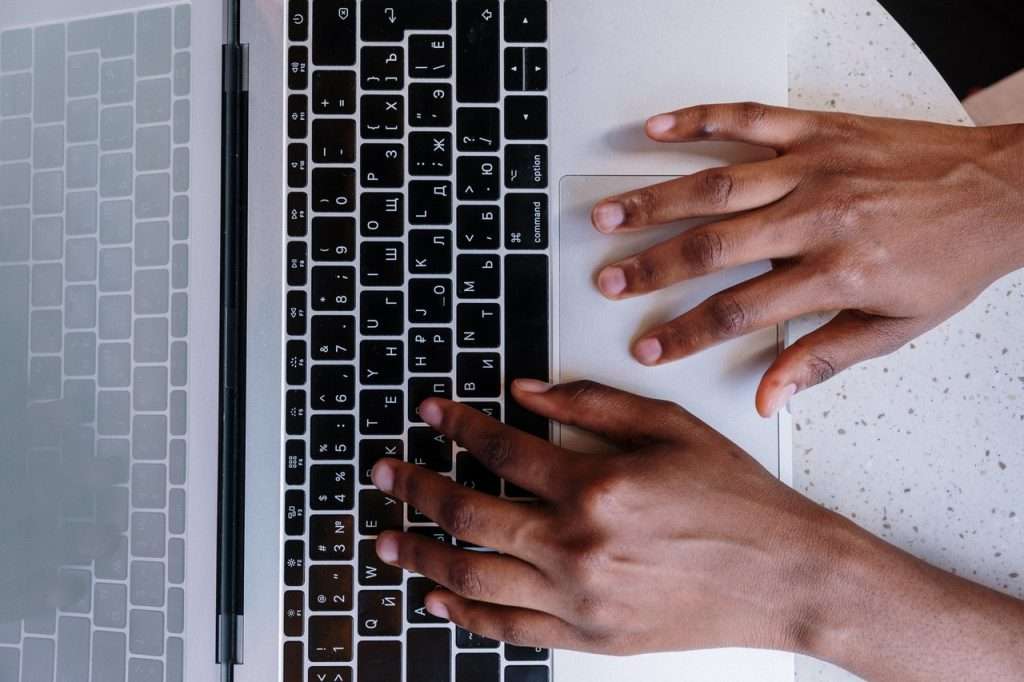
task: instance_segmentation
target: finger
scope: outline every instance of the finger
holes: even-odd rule
[[[734,339],[807,313],[833,310],[837,308],[830,289],[817,274],[810,274],[797,265],[780,270],[776,270],[712,296],[692,310],[676,319],[644,334],[633,346],[633,354],[643,365],[656,366],[683,358],[728,340]]]
[[[906,318],[885,318],[852,311],[844,311],[822,328],[804,337],[782,352],[765,374],[758,389],[756,401],[758,412],[765,417],[773,416],[797,393],[829,380],[837,374],[860,362],[892,353],[926,330],[931,325],[922,321]]]
[[[377,463],[372,470],[372,480],[381,491],[407,503],[438,524],[445,532],[464,541],[510,553],[532,561],[540,551],[533,546],[538,527],[545,520],[538,507],[504,500],[465,487],[448,478],[418,466],[394,460],[385,459]]]
[[[572,485],[574,474],[582,464],[576,455],[561,449],[547,441],[507,426],[473,408],[450,401],[431,399],[424,402],[420,409],[420,417],[433,428],[468,450],[486,467],[499,476],[542,497],[552,499]]]
[[[690,218],[723,215],[762,207],[773,203],[786,196],[799,184],[800,175],[786,158],[763,162],[711,169],[605,199],[596,206],[592,214],[592,221],[596,229],[606,233],[663,224]]]
[[[555,616],[538,611],[483,603],[462,598],[450,592],[439,590],[430,593],[425,600],[427,610],[436,617],[448,619],[464,629],[484,637],[521,647],[582,650],[587,648],[586,642],[570,624]]]
[[[676,283],[724,270],[764,260],[789,258],[799,255],[803,247],[801,236],[797,231],[787,229],[782,218],[776,219],[772,210],[751,213],[732,219],[699,227],[661,243],[633,257],[605,267],[598,275],[597,282],[601,293],[612,300],[645,294],[662,289]]]
[[[780,152],[796,143],[813,131],[821,117],[817,113],[750,102],[740,103],[714,104],[691,107],[652,117],[646,124],[646,131],[653,140],[664,142],[685,142],[705,140],[738,141],[772,148]]]
[[[518,380],[513,383],[513,396],[527,409],[560,423],[590,431],[613,443],[628,447],[653,440],[668,441],[673,439],[686,424],[686,413],[676,405],[668,402],[643,397],[590,381],[580,381],[554,386],[531,380]]]
[[[550,583],[535,567],[512,556],[461,549],[421,536],[405,533],[388,532],[381,534],[376,543],[377,552],[382,561],[421,575],[465,598],[499,604],[532,608],[554,603],[558,597]]]

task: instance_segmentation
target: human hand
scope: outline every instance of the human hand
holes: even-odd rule
[[[611,300],[637,296],[709,273],[767,259],[774,263],[774,271],[716,295],[681,317],[643,333],[632,348],[637,360],[651,366],[677,360],[729,339],[809,313],[842,311],[831,323],[784,350],[764,376],[755,402],[761,415],[771,416],[797,392],[822,382],[856,363],[894,351],[962,309],[998,278],[1024,265],[1024,126],[970,128],[833,113],[814,113],[748,103],[694,107],[649,119],[646,133],[657,142],[728,140],[773,148],[778,157],[768,161],[713,169],[604,200],[593,209],[594,227],[605,233],[639,229],[694,217],[717,217],[723,220],[690,230],[629,259],[605,267],[598,276],[599,289]]]

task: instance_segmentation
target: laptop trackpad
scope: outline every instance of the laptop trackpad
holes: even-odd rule
[[[778,422],[759,418],[754,409],[755,391],[761,376],[777,353],[778,335],[775,327],[725,344],[685,360],[658,368],[644,368],[628,352],[637,335],[690,309],[713,294],[769,270],[767,264],[757,264],[683,283],[655,294],[619,302],[607,301],[596,288],[596,274],[603,265],[630,256],[693,226],[684,224],[620,235],[602,235],[591,226],[590,216],[593,206],[603,198],[668,179],[663,177],[611,176],[569,176],[561,179],[558,251],[558,357],[559,381],[591,379],[637,393],[679,403],[750,451],[772,472],[778,474]],[[562,444],[582,450],[602,447],[598,441],[577,430],[562,429]]]

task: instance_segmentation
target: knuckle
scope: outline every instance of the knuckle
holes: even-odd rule
[[[600,385],[593,381],[589,380],[582,380],[568,384],[569,394],[569,403],[573,406],[580,409],[593,404],[595,400],[598,400],[601,389]]]
[[[629,493],[629,480],[626,475],[616,472],[611,472],[602,475],[581,488],[578,494],[577,502],[585,518],[599,522],[604,520],[616,518],[624,510],[626,498]],[[588,546],[577,552],[577,555],[585,557],[592,553],[594,546]]]
[[[812,350],[807,353],[806,365],[808,373],[810,385],[814,386],[828,381],[836,375],[837,371],[837,365],[828,355],[819,351]]]
[[[491,469],[501,469],[511,460],[514,454],[514,445],[509,434],[496,430],[484,436],[476,454],[481,461]]]
[[[610,613],[605,601],[591,593],[586,593],[579,596],[573,600],[572,608],[576,623],[585,623],[589,627],[600,627],[608,622]]]
[[[650,217],[655,212],[659,203],[659,198],[657,192],[651,188],[644,188],[631,193],[624,202],[627,214],[633,219]]]
[[[817,210],[817,219],[821,227],[829,229],[844,229],[856,226],[859,221],[859,212],[856,200],[852,195],[843,193],[834,195],[823,201]]]
[[[859,292],[864,291],[868,281],[868,277],[864,268],[855,264],[849,264],[834,267],[828,276],[829,286],[841,296],[843,300],[850,300],[856,297]]]
[[[471,559],[460,559],[451,563],[447,570],[447,579],[448,587],[458,594],[471,598],[481,597],[484,593],[484,588],[481,575],[477,567]]]
[[[713,325],[720,335],[727,338],[735,337],[745,332],[750,326],[752,319],[748,307],[736,297],[732,295],[718,295],[710,300],[708,306],[708,314]]]
[[[711,105],[701,105],[693,107],[690,111],[690,115],[694,122],[696,137],[701,138],[709,138],[713,136],[717,130],[717,126],[714,121],[715,117],[714,110]]]
[[[728,205],[733,194],[735,186],[735,180],[732,174],[727,171],[719,169],[707,171],[701,174],[698,185],[698,191],[701,198],[707,205],[718,208],[724,207]]]
[[[720,268],[723,262],[724,252],[724,241],[719,233],[709,230],[701,230],[683,239],[682,246],[682,258],[691,264],[700,272],[709,272]]]
[[[738,104],[738,117],[741,125],[748,127],[752,127],[761,123],[768,116],[768,106],[758,102],[749,101]]]
[[[459,537],[470,531],[474,527],[476,512],[474,505],[465,494],[452,494],[441,504],[438,522],[453,536]]]
[[[534,643],[530,631],[521,623],[514,620],[504,622],[500,629],[500,640],[514,646],[527,646]]]

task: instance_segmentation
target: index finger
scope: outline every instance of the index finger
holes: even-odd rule
[[[442,399],[429,399],[421,405],[419,415],[427,424],[468,450],[474,457],[495,474],[516,485],[549,500],[556,499],[570,487],[573,473],[577,467],[577,455],[556,446],[547,441],[507,426],[470,407]]]

